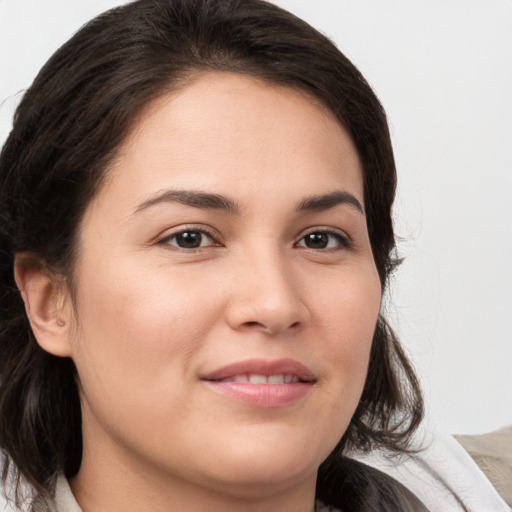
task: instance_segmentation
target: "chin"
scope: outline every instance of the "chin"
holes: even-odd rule
[[[221,467],[214,478],[214,487],[220,489],[225,488],[231,495],[249,499],[279,493],[296,486],[301,485],[308,480],[316,480],[319,464],[290,464],[287,459],[280,460],[279,456],[274,456],[271,460],[236,462],[224,471]]]
[[[278,492],[289,487],[300,483],[307,479],[316,479],[318,468],[335,446],[339,438],[328,445],[324,444],[320,446],[303,438],[297,441],[296,436],[290,435],[293,431],[288,428],[286,436],[272,436],[270,432],[264,431],[253,435],[250,442],[246,439],[230,443],[223,452],[214,457],[215,465],[214,478],[225,483],[234,493],[236,488],[242,495],[253,494],[259,494],[262,490]]]

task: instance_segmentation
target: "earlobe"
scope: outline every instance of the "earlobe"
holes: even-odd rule
[[[62,276],[57,276],[51,273],[40,259],[32,253],[18,253],[15,259],[14,270],[15,280],[25,305],[26,312],[30,322],[33,333],[39,345],[46,351],[56,356],[65,357],[71,356],[70,332],[70,306]]]

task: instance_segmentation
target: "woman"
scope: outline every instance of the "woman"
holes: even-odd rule
[[[382,293],[395,263],[391,211],[396,181],[391,145],[383,108],[357,69],[323,36],[291,14],[261,0],[141,0],[103,14],[84,27],[48,61],[22,100],[0,161],[2,333],[1,338],[0,445],[7,456],[3,480],[27,481],[35,496],[32,510],[209,510],[284,510],[307,512],[327,506],[345,510],[425,510],[419,501],[396,481],[345,456],[351,451],[368,451],[378,446],[397,452],[407,450],[407,440],[422,419],[422,402],[416,377],[379,309]]]

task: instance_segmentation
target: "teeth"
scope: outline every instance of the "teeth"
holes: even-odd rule
[[[263,384],[267,383],[267,377],[263,375],[254,374],[250,374],[252,375],[249,375],[249,382],[252,384]]]
[[[270,384],[281,384],[285,382],[285,376],[281,374],[277,375],[274,375],[268,376],[267,381]]]
[[[253,384],[271,384],[296,383],[300,382],[299,376],[292,375],[278,374],[267,376],[259,374],[240,374],[234,376],[230,378],[223,379],[223,381],[228,382],[250,383]]]

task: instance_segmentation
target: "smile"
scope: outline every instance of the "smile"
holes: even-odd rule
[[[255,384],[285,384],[301,382],[301,378],[296,375],[284,374],[265,375],[259,374],[240,374],[242,375],[237,375],[220,380],[220,382],[237,382]]]
[[[296,361],[289,359],[270,361],[254,359],[228,365],[201,376],[201,380],[212,390],[231,400],[242,402],[247,405],[260,408],[274,408],[288,406],[302,399],[311,391],[316,380],[313,374],[307,367]]]

